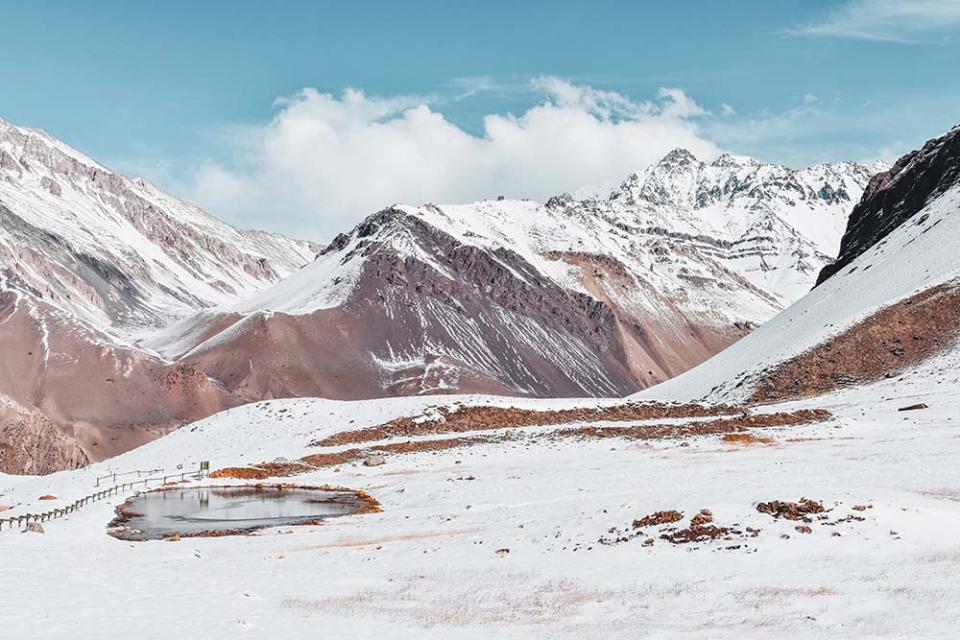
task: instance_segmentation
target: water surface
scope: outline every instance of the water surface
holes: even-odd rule
[[[365,504],[355,493],[347,491],[327,491],[316,489],[262,487],[196,487],[148,492],[133,497],[120,508],[120,515],[111,525],[124,528],[111,530],[112,535],[125,539],[142,540],[166,538],[172,536],[221,535],[225,533],[243,533],[266,527],[294,525],[361,512]]]

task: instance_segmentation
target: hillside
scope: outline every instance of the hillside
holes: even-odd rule
[[[372,215],[353,230],[336,238],[312,265],[269,290],[238,303],[207,310],[154,336],[149,344],[167,356],[201,370],[244,398],[310,395],[345,399],[458,391],[547,396],[622,395],[673,377],[730,345],[808,290],[836,247],[845,215],[876,167],[839,163],[794,170],[727,155],[707,164],[678,149],[604,195],[594,194],[579,200],[567,193],[544,203],[502,200],[460,205],[395,206]]]

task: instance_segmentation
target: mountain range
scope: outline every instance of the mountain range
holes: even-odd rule
[[[237,230],[145,181],[125,178],[42,132],[0,123],[0,340],[5,357],[0,374],[0,469],[37,474],[109,457],[218,410],[266,397],[317,396],[346,399],[472,391],[541,396],[616,396],[634,392],[682,373],[733,343],[804,294],[838,249],[847,215],[880,165],[832,163],[796,170],[727,154],[705,163],[680,148],[611,189],[589,188],[540,202],[499,199],[461,205],[394,205],[374,214],[324,247],[263,232]]]

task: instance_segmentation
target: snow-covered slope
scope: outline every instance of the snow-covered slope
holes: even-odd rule
[[[96,326],[123,332],[165,325],[171,318],[255,292],[281,279],[314,258],[316,246],[269,233],[237,230],[176,197],[166,194],[145,180],[125,178],[39,130],[21,128],[0,120],[0,267],[9,286],[40,298]]]
[[[956,347],[956,332],[960,327],[960,305],[955,304],[960,284],[960,202],[960,127],[899,161],[889,174],[880,175],[851,218],[839,264],[827,271],[834,274],[805,297],[746,338],[710,360],[679,377],[639,394],[644,397],[735,399],[748,398],[762,390],[765,397],[774,392],[769,385],[788,386],[801,394],[811,392],[811,381],[821,375],[831,376],[831,384],[855,384],[864,376],[893,375],[912,366],[918,358]],[[773,377],[788,364],[799,372],[806,362],[805,380],[786,379]],[[840,362],[846,351],[851,354],[850,363]],[[893,215],[896,224],[887,224]]]
[[[954,531],[960,527],[956,415],[960,384],[956,359],[935,363],[905,384],[891,380],[767,411],[825,407],[835,416],[824,423],[751,430],[742,443],[717,437],[627,438],[630,423],[599,423],[588,419],[566,426],[625,427],[623,436],[562,438],[549,426],[397,438],[394,442],[485,437],[468,445],[388,453],[383,466],[365,466],[359,461],[310,467],[298,475],[249,481],[361,489],[380,502],[382,512],[331,519],[318,526],[282,526],[247,535],[130,543],[109,536],[106,528],[131,489],[42,524],[45,534],[0,530],[5,562],[0,575],[5,630],[12,637],[133,637],[150,640],[175,636],[303,638],[305,628],[352,638],[783,638],[951,638],[960,612],[960,556]],[[313,441],[406,416],[436,416],[435,405],[504,405],[543,410],[605,407],[613,402],[460,397],[383,399],[363,402],[293,399],[252,404],[211,417],[122,456],[86,469],[11,482],[0,476],[0,517],[58,508],[95,491],[96,476],[157,468],[193,470],[201,459],[216,469],[317,454]],[[757,507],[772,500],[797,501],[803,497],[822,504],[825,512],[801,519],[775,518]],[[685,529],[698,517],[708,521],[696,542],[674,544],[664,537]],[[681,518],[677,523],[633,524],[657,512],[675,510]],[[181,486],[242,484],[240,480],[214,478]],[[897,409],[921,401],[931,409],[904,413]]]
[[[796,171],[727,155],[707,164],[678,149],[608,193],[579,200],[568,194],[546,202],[500,200],[461,205],[396,206],[375,214],[331,243],[314,263],[278,285],[241,302],[205,312],[153,337],[150,345],[171,358],[180,358],[251,398],[266,395],[328,395],[351,398],[460,389],[542,395],[618,395],[674,376],[727,346],[807,290],[837,244],[846,210],[876,168],[843,162]],[[353,372],[337,384],[334,373]]]

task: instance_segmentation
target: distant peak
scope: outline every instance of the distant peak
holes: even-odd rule
[[[668,153],[660,160],[659,165],[676,166],[681,166],[693,164],[699,162],[697,158],[688,150],[684,148],[675,148]]]
[[[742,167],[757,166],[761,163],[753,158],[747,156],[743,156],[727,153],[723,153],[710,163],[711,166],[723,168],[730,167]]]

